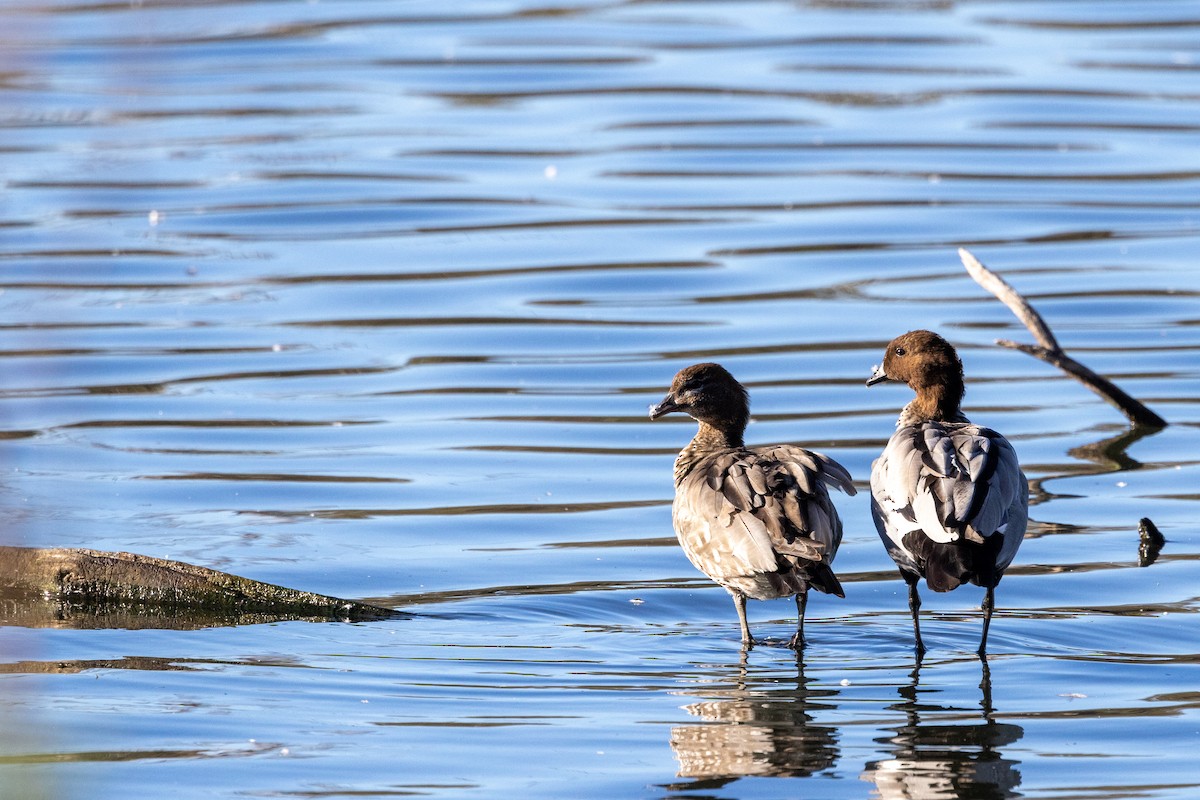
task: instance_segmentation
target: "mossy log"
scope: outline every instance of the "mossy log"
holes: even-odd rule
[[[84,549],[47,549],[0,546],[0,593],[6,597],[6,605],[21,596],[55,600],[79,611],[93,606],[111,613],[114,608],[122,609],[127,619],[133,606],[154,610],[152,615],[161,617],[164,609],[249,621],[286,618],[312,618],[354,621],[407,616],[396,610],[256,581],[195,565],[124,552],[107,552]],[[167,627],[161,619],[155,627]]]

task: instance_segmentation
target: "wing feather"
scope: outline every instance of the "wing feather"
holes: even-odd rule
[[[998,533],[1003,540],[996,564],[1002,572],[1016,552],[1027,521],[1028,486],[1010,442],[993,430],[966,422],[929,421],[902,426],[894,433],[872,470],[872,510],[876,525],[892,557],[905,569],[916,565],[915,554],[904,545],[904,536],[919,531],[932,542],[943,544],[965,539],[980,543]]]
[[[825,456],[794,446],[783,445],[769,448],[739,448],[700,459],[678,484],[673,515],[680,542],[692,563],[718,582],[754,574],[799,571],[797,575],[821,589],[841,593],[835,576],[828,570],[842,539],[842,524],[829,496],[828,487],[842,488],[852,495],[855,491],[850,475],[841,465]]]

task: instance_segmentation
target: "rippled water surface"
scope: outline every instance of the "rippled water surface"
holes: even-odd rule
[[[0,793],[7,797],[880,798],[1191,798],[1198,797],[1200,481],[1200,2],[833,2],[252,0],[13,0],[0,7],[0,498],[3,543],[138,552],[407,610],[407,620],[209,626],[72,617],[35,624],[6,611],[0,633]],[[967,413],[1011,437],[1033,486],[1029,536],[1000,589],[987,670],[975,656],[981,592],[925,593],[927,657],[916,670],[903,585],[875,536],[864,493],[839,500],[848,533],[837,563],[847,598],[813,597],[803,662],[784,647],[795,608],[787,600],[751,605],[751,624],[766,642],[743,656],[729,596],[691,569],[670,532],[671,462],[694,423],[645,418],[679,367],[719,359],[752,390],[751,443],[794,442],[830,453],[864,486],[908,390],[862,385],[890,337],[915,326],[939,329],[961,349],[968,377]],[[993,339],[1031,340],[1021,323],[963,272],[955,248],[968,247],[1033,301],[1069,351],[1171,421],[1162,432],[1131,431],[1118,413],[1075,381]],[[1169,540],[1154,564],[1139,568],[1137,523],[1149,516]]]

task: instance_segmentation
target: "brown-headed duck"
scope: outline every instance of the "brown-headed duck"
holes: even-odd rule
[[[843,597],[843,590],[831,567],[842,538],[842,525],[827,489],[827,485],[855,495],[850,475],[840,464],[821,454],[790,445],[745,447],[743,437],[750,416],[747,390],[726,370],[716,363],[700,363],[680,370],[663,400],[649,410],[653,420],[672,412],[684,412],[700,423],[696,435],[675,460],[673,522],[680,545],[693,565],[732,594],[741,628],[743,646],[754,645],[746,615],[746,597],[762,600],[796,596],[798,627],[788,646],[801,649],[808,588]]]
[[[915,329],[890,341],[882,365],[875,368],[867,386],[887,381],[904,382],[916,392],[916,398],[903,408],[894,432],[880,457],[873,462],[871,478],[873,520],[885,547],[907,583],[918,654],[925,650],[920,634],[918,582],[923,576],[929,589],[944,593],[968,582],[985,588],[983,633],[977,653],[984,656],[994,604],[994,591],[1022,542],[1027,523],[1028,483],[1010,443],[998,432],[972,423],[961,412],[964,383],[962,364],[954,348],[940,336],[929,331]]]

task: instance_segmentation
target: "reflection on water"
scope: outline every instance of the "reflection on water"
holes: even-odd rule
[[[902,699],[890,708],[904,714],[905,724],[891,729],[892,735],[879,740],[893,754],[888,759],[868,763],[863,779],[875,783],[875,795],[885,800],[996,800],[1021,796],[1016,790],[1022,780],[1017,761],[1003,756],[1002,749],[1020,740],[1025,733],[1019,725],[995,722],[990,671],[986,660],[982,660],[981,696],[978,723],[939,724],[923,721],[923,717],[964,716],[963,710],[930,703],[933,693],[920,687],[920,661],[911,671],[911,684],[898,689]]]
[[[705,681],[728,683],[727,687],[718,693],[709,688],[686,692],[700,694],[711,699],[683,706],[687,713],[702,720],[705,724],[676,726],[671,729],[670,744],[679,765],[678,776],[700,779],[693,783],[670,787],[676,789],[713,788],[744,776],[809,776],[832,767],[839,756],[837,728],[814,723],[812,712],[833,707],[821,699],[835,697],[837,691],[813,688],[806,679],[802,655],[797,653],[795,681],[790,685],[775,675],[762,679],[750,673],[744,649],[737,668],[707,669]]]
[[[319,616],[309,613],[272,612],[193,608],[149,602],[82,602],[38,595],[9,596],[0,586],[0,626],[93,630],[115,629],[132,630],[196,630],[204,628],[263,624],[302,620],[317,623],[350,622],[350,618],[336,615]]]

